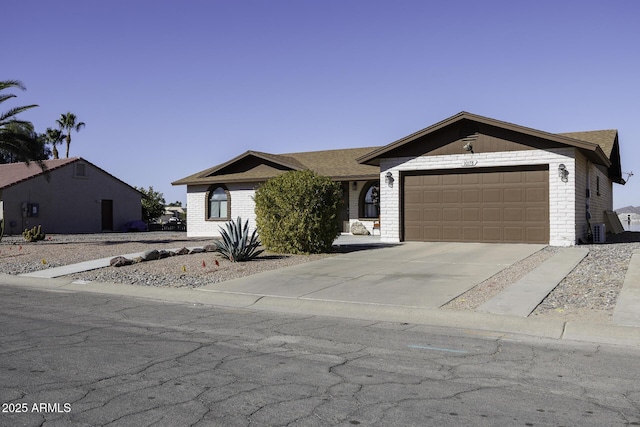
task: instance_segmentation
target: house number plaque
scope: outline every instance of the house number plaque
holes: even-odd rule
[[[471,166],[475,166],[479,163],[478,162],[477,160],[465,160],[467,161],[463,161],[463,166],[467,167]]]

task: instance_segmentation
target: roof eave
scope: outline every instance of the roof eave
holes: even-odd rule
[[[379,159],[382,155],[421,137],[457,122],[465,119],[505,129],[524,134],[549,140],[588,151],[595,152],[595,160],[608,167],[611,163],[599,145],[592,143],[560,135],[550,133],[477,115],[463,111],[453,116],[398,140],[371,152],[357,159],[357,162],[372,165],[379,165]]]

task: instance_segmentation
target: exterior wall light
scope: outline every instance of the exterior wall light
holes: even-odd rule
[[[564,164],[560,164],[558,167],[558,174],[562,181],[563,182],[568,182],[568,178],[569,172]]]
[[[357,190],[357,181],[353,181],[352,186],[352,188],[354,191]]]
[[[393,186],[394,179],[392,174],[391,172],[387,172],[385,176],[385,181],[390,187]]]

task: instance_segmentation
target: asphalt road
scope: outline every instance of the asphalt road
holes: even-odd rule
[[[289,315],[188,304],[179,304],[84,293],[34,290],[0,285],[0,426],[8,426],[300,426],[357,425],[402,426],[499,426],[579,425],[584,426],[640,425],[640,349],[528,338],[509,340],[493,334],[407,324],[361,321],[315,316]]]

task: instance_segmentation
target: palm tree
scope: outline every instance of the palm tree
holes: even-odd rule
[[[66,130],[66,136],[65,134],[66,142],[66,157],[69,158],[69,151],[71,140],[71,131],[74,130],[77,132],[85,126],[85,122],[77,122],[76,124],[77,119],[76,115],[70,112],[65,113],[67,114],[61,114],[61,117],[57,121],[58,126],[60,127],[61,131]]]
[[[61,143],[65,140],[65,136],[60,129],[47,128],[45,133],[43,134],[43,138],[45,142],[52,145],[52,151],[54,159],[59,159],[59,154],[56,145]]]
[[[40,166],[44,169],[42,155],[39,151],[40,143],[36,135],[30,122],[18,119],[16,116],[20,113],[29,109],[36,107],[38,105],[29,105],[25,106],[12,108],[5,112],[0,112],[0,150],[6,157],[15,161],[23,161],[28,164],[32,160],[37,161]],[[26,89],[22,82],[15,80],[0,81],[0,92],[12,88],[16,88],[22,90]],[[0,93],[0,104],[17,96],[11,93],[6,94]]]

